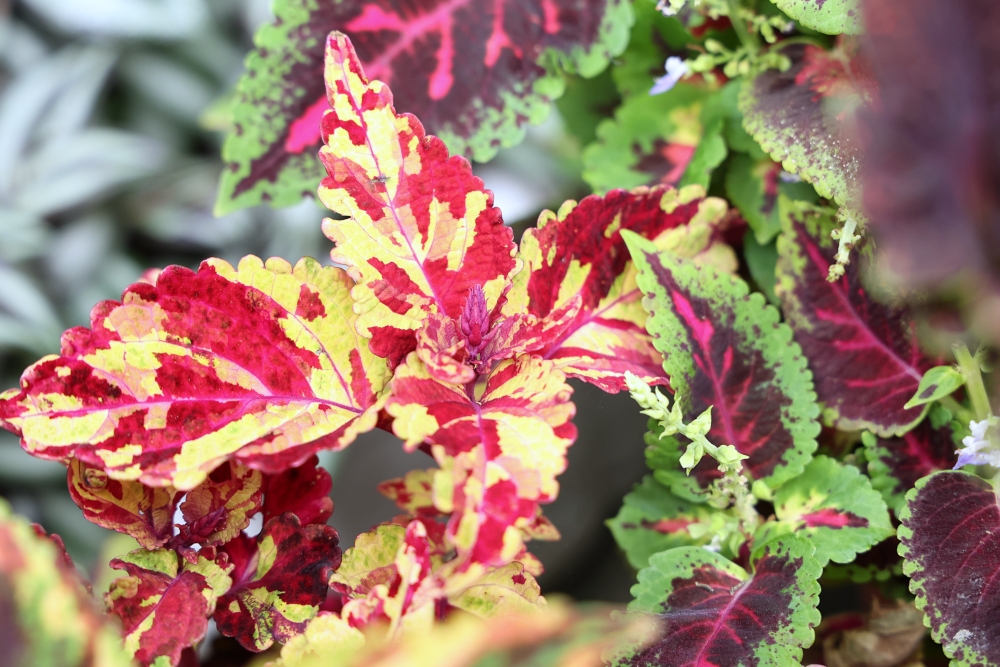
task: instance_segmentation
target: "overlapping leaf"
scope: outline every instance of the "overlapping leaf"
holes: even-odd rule
[[[660,186],[649,189],[641,187],[631,192],[616,189],[601,197],[595,196],[564,204],[558,213],[543,212],[536,228],[525,230],[518,255],[525,265],[515,277],[502,312],[510,318],[522,312],[540,320],[538,340],[529,350],[553,361],[568,375],[594,384],[609,392],[624,388],[624,372],[630,371],[654,385],[664,382],[661,358],[645,329],[646,314],[621,230],[630,230],[684,256],[735,269],[735,257],[722,240],[727,222],[727,207],[721,199],[704,197],[704,191],[695,185],[678,191]]]
[[[428,315],[436,312],[458,320],[474,285],[483,288],[487,312],[492,312],[515,266],[512,231],[503,225],[500,211],[493,206],[493,196],[472,173],[468,160],[450,156],[442,140],[426,134],[416,117],[394,113],[391,91],[379,81],[369,82],[349,40],[342,34],[333,34],[327,44],[326,82],[333,112],[324,117],[322,158],[329,176],[323,180],[318,194],[327,207],[349,217],[344,221],[326,220],[323,231],[337,244],[332,253],[333,260],[346,265],[358,284],[352,292],[359,317],[356,328],[362,335],[372,337],[372,350],[396,363],[415,347],[414,332]]]
[[[650,313],[647,326],[663,356],[671,387],[680,397],[685,418],[691,420],[712,407],[712,428],[707,437],[717,445],[729,444],[750,458],[742,462],[749,479],[766,481],[773,489],[801,472],[816,447],[818,411],[806,362],[787,325],[779,322],[778,312],[758,293],[750,294],[743,280],[679,258],[669,252],[658,252],[655,246],[630,233],[626,238],[639,272],[638,284],[645,294],[644,305]],[[696,467],[692,476],[703,489],[721,473],[706,459]],[[657,472],[658,479],[673,487],[687,483],[683,472],[676,468]]]
[[[901,515],[902,525],[899,530],[900,554],[905,557],[904,572],[911,578],[910,589],[916,596],[917,606],[923,610],[933,638],[941,644],[955,666],[990,665],[1000,664],[1000,635],[996,632],[1000,619],[1000,504],[995,487],[979,477],[958,471],[944,471],[924,478],[906,496],[907,504]]]
[[[195,487],[217,466],[231,457],[260,470],[280,470],[307,459],[317,448],[340,448],[375,425],[378,397],[388,377],[387,365],[368,351],[367,342],[355,333],[350,294],[352,282],[343,271],[305,258],[294,267],[279,258],[263,261],[250,255],[236,269],[218,259],[205,262],[197,273],[175,266],[161,272],[155,285],[139,283],[125,290],[122,303],[104,301],[92,311],[92,329],[75,328],[64,333],[62,355],[43,358],[24,373],[20,388],[0,394],[0,423],[22,436],[22,445],[30,454],[51,459],[75,458],[87,465],[104,469],[112,479],[187,490]]]
[[[518,561],[495,568],[479,566],[470,567],[455,559],[443,540],[443,532],[436,523],[416,520],[406,525],[384,524],[358,538],[356,546],[346,551],[342,566],[331,578],[331,588],[343,598],[342,617],[354,627],[365,627],[379,621],[385,621],[408,632],[428,630],[435,619],[440,620],[448,610],[459,608],[484,618],[537,611],[543,604],[538,585],[530,572]]]
[[[782,11],[794,20],[809,28],[828,34],[839,34],[843,33],[853,35],[862,32],[862,14],[859,0],[824,0],[817,2],[810,0],[773,0]]]
[[[826,279],[837,249],[837,242],[829,236],[836,223],[829,211],[815,209],[811,205],[780,198],[782,233],[778,243],[779,253],[776,290],[782,302],[784,314],[805,354],[814,375],[817,395],[824,406],[824,420],[843,430],[866,428],[884,437],[905,432],[923,415],[923,408],[904,409],[904,405],[915,394],[924,371],[933,365],[920,351],[912,324],[905,310],[881,304],[872,298],[862,283],[859,261],[851,262],[842,278],[832,283]]]
[[[650,556],[671,548],[696,544],[707,543],[711,538],[708,534],[701,540],[694,540],[688,531],[688,526],[698,522],[707,521],[713,512],[707,505],[685,501],[672,494],[669,488],[659,483],[651,476],[647,476],[624,497],[622,507],[617,516],[606,522],[618,544],[624,551],[629,562],[636,570],[648,567]]]
[[[846,39],[831,53],[813,45],[795,44],[781,50],[793,63],[785,73],[775,69],[768,70],[744,82],[738,105],[744,114],[744,126],[771,157],[791,173],[796,173],[814,186],[820,195],[843,205],[859,206],[858,157],[859,148],[854,123],[855,112],[860,107],[873,104],[877,98],[877,88],[867,64],[857,53],[857,45]],[[828,0],[827,4],[832,8],[842,4],[841,0]]]
[[[318,456],[313,456],[301,465],[276,475],[266,475],[263,482],[264,502],[262,509],[262,519],[264,524],[286,512],[293,512],[303,525],[324,523],[333,514],[333,502],[329,495],[332,488],[332,479],[329,472],[319,465]]]
[[[234,568],[232,572],[233,584],[230,590],[220,598],[214,617],[221,634],[235,638],[250,651],[261,651],[272,645],[275,640],[282,641],[302,632],[308,621],[316,615],[327,594],[329,573],[340,565],[341,555],[337,531],[323,524],[302,525],[295,514],[289,512],[270,519],[255,541],[242,536],[226,545],[225,552]]]
[[[178,665],[183,651],[203,638],[208,628],[207,618],[212,614],[219,595],[227,590],[232,582],[226,571],[211,561],[201,559],[194,565],[179,559],[174,551],[166,549],[153,551],[138,550],[111,562],[111,568],[125,570],[129,575],[115,580],[105,597],[110,613],[121,620],[126,648],[140,665]]]
[[[204,482],[187,493],[180,507],[184,523],[180,528],[179,539],[186,544],[199,544],[205,546],[218,546],[230,541],[249,525],[252,516],[261,506],[263,477],[260,472],[231,461],[212,472]]]
[[[99,613],[94,602],[80,584],[79,579],[58,543],[39,534],[24,520],[13,515],[6,501],[0,498],[0,627],[4,640],[0,648],[0,664],[18,667],[128,667],[132,664],[123,648],[117,632]]]
[[[665,624],[661,637],[647,647],[620,655],[614,664],[621,667],[632,666],[696,667],[708,664],[724,667],[743,665],[778,666],[798,663],[804,646],[813,642],[813,628],[821,620],[817,608],[821,568],[812,555],[812,547],[804,539],[787,536],[767,544],[753,559],[753,572],[749,573],[721,556],[699,547],[681,547],[653,555],[650,566],[639,573],[639,582],[631,590],[636,599],[629,606],[630,610],[656,614]]]
[[[898,514],[904,505],[905,495],[920,479],[937,471],[953,469],[957,461],[956,446],[953,440],[951,428],[946,425],[936,429],[928,418],[911,430],[898,437],[883,439],[869,434],[865,435],[866,456],[873,487],[881,492],[888,506]]]
[[[89,466],[73,458],[68,465],[67,482],[72,499],[83,511],[84,517],[100,526],[130,535],[144,548],[152,550],[165,545],[172,536],[174,524],[173,519],[180,492],[172,487],[148,487],[134,481],[120,481],[112,479],[101,469]]]
[[[528,355],[498,363],[473,393],[461,385],[447,384],[433,377],[415,353],[410,355],[406,362],[397,369],[386,411],[395,418],[392,429],[411,449],[426,442],[442,469],[440,482],[435,475],[434,503],[441,512],[454,512],[447,531],[461,553],[469,555],[477,562],[502,566],[522,550],[522,532],[535,524],[539,504],[554,499],[559,489],[555,477],[566,468],[565,453],[577,434],[570,420],[576,410],[569,400],[572,391],[553,362]]]
[[[666,93],[654,96],[638,94],[628,98],[616,111],[614,119],[605,120],[597,128],[598,140],[585,149],[583,177],[595,192],[603,193],[616,188],[630,189],[638,186],[659,184],[676,185],[680,184],[696,151],[706,132],[701,115],[709,91],[703,88],[683,83]]]
[[[805,468],[802,474],[784,484],[776,493],[773,502],[777,519],[766,523],[755,533],[755,543],[765,543],[780,533],[791,532],[806,537],[815,548],[815,556],[823,567],[831,560],[837,563],[847,563],[894,533],[885,503],[866,478],[855,467],[845,465],[825,456],[816,456]]]
[[[257,49],[247,59],[247,73],[238,85],[239,103],[234,112],[235,131],[225,144],[224,159],[229,163],[222,180],[218,209],[222,212],[266,201],[285,206],[298,201],[304,193],[313,192],[322,170],[313,158],[320,143],[320,120],[328,105],[323,93],[323,43],[329,31],[341,30],[351,37],[370,76],[396,88],[400,109],[418,115],[432,132],[444,139],[452,151],[485,162],[501,147],[520,142],[526,123],[540,123],[563,90],[561,68],[590,77],[602,71],[610,58],[624,50],[632,17],[630,3],[619,0],[532,0],[525,2],[474,0],[428,0],[402,5],[382,0],[282,0],[275,5],[276,22],[261,29],[256,38]]]
[[[768,244],[781,229],[778,207],[780,165],[767,158],[756,160],[744,154],[736,154],[729,163],[725,183],[727,196],[740,211],[753,231],[759,244]]]

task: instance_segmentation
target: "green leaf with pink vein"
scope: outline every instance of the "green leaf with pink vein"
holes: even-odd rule
[[[323,88],[324,41],[331,31],[342,31],[351,37],[370,76],[395,88],[400,110],[415,114],[455,152],[480,161],[490,160],[500,147],[520,143],[527,123],[541,123],[564,88],[563,72],[575,72],[587,77],[597,75],[626,45],[633,17],[631,3],[621,0],[421,0],[403,5],[386,0],[278,0],[274,5],[275,22],[260,29],[255,38],[256,49],[247,57],[247,71],[237,86],[238,103],[233,112],[234,129],[222,151],[227,165],[221,180],[217,209],[221,213],[265,202],[280,206],[292,205],[314,191],[323,170],[315,155],[321,144],[320,121],[329,106]]]
[[[802,475],[784,484],[776,493],[773,501],[776,518],[762,525],[753,538],[755,543],[762,544],[778,535],[791,532],[807,538],[816,549],[815,557],[825,566],[828,562],[847,563],[894,533],[886,505],[878,492],[873,489],[870,481],[856,467],[842,464],[825,456],[817,456],[805,469]]]
[[[749,458],[742,463],[750,481],[763,480],[773,489],[802,472],[816,447],[818,409],[807,364],[787,325],[780,322],[777,310],[766,304],[762,293],[750,294],[746,283],[738,278],[678,257],[633,234],[624,234],[639,272],[638,284],[645,294],[644,305],[650,313],[647,325],[657,349],[662,353],[671,389],[678,394],[686,420],[692,420],[711,406],[713,426],[707,437],[716,445],[730,444]],[[657,466],[656,478],[681,493],[707,487],[720,473],[709,460],[702,461],[688,478],[678,467]],[[671,442],[665,439],[653,446],[669,448]]]

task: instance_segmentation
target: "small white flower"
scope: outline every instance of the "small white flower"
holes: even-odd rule
[[[671,56],[666,60],[665,67],[665,75],[654,80],[654,84],[649,93],[651,95],[656,95],[664,93],[672,89],[681,78],[688,72],[688,68],[682,59],[676,56]]]
[[[955,467],[957,469],[969,464],[976,465],[989,465],[1000,468],[1000,451],[991,450],[991,443],[987,435],[987,430],[996,420],[995,416],[981,422],[971,421],[969,427],[972,435],[963,438],[962,443],[963,447],[955,452],[959,457]]]

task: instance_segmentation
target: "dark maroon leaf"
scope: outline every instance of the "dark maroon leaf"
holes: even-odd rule
[[[914,324],[905,309],[885,305],[873,299],[861,281],[861,257],[850,263],[844,276],[832,283],[826,279],[837,249],[837,243],[829,234],[837,225],[832,215],[811,205],[780,198],[779,203],[783,231],[778,243],[779,252],[776,291],[781,300],[785,316],[809,362],[819,400],[824,404],[824,420],[843,430],[869,429],[884,437],[905,433],[923,414],[922,406],[908,410],[903,407],[916,392],[923,373],[934,364],[922,354],[916,340]]]
[[[813,629],[819,622],[818,602],[820,565],[812,556],[812,548],[805,539],[787,536],[769,543],[755,555],[752,575],[714,552],[698,547],[678,547],[650,557],[650,566],[639,573],[639,583],[632,589],[637,598],[629,606],[630,610],[656,614],[664,623],[663,635],[651,644],[631,654],[619,657],[615,665],[651,667],[737,667],[745,664],[763,667],[797,664],[802,654],[801,646],[812,643]]]
[[[907,505],[901,516],[902,525],[897,533],[902,544],[900,552],[905,557],[904,572],[911,577],[911,591],[917,595],[917,606],[924,611],[934,639],[941,643],[954,666],[1000,665],[1000,556],[1000,507],[996,489],[989,482],[970,474],[958,471],[944,471],[923,479],[907,496]]]
[[[880,86],[881,111],[866,118],[871,141],[862,164],[864,180],[864,204],[892,272],[918,287],[939,287],[944,279],[963,273],[986,272],[995,280],[1000,273],[1000,79],[996,76],[1000,68],[1000,5],[992,0],[864,0],[863,7],[868,32],[865,47]]]
[[[234,637],[246,648],[253,651],[266,650],[275,640],[283,641],[303,631],[307,622],[317,614],[320,604],[326,599],[329,574],[340,565],[341,557],[338,535],[333,528],[320,524],[302,526],[297,516],[289,512],[275,518],[265,525],[254,546],[246,536],[239,536],[224,548],[233,566],[233,587],[220,598],[214,617],[221,635]]]
[[[868,467],[873,487],[880,491],[891,509],[898,513],[905,501],[905,493],[914,486],[918,480],[937,471],[953,469],[957,461],[956,446],[953,440],[951,428],[946,425],[940,428],[934,428],[928,419],[900,437],[884,439],[869,435],[865,435],[866,455],[869,462]]]

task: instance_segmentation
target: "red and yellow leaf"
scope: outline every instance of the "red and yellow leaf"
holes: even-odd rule
[[[219,593],[232,583],[226,572],[212,562],[202,559],[194,566],[180,559],[173,550],[161,549],[154,551],[138,550],[111,562],[111,568],[125,570],[129,575],[114,581],[105,597],[110,613],[121,619],[126,648],[141,666],[160,664],[158,658],[166,657],[169,665],[178,665],[182,651],[200,641],[207,631],[207,620],[213,610]]]
[[[355,334],[350,289],[354,285],[343,271],[306,258],[293,267],[282,259],[261,260],[249,255],[235,268],[220,260],[208,260],[197,273],[173,266],[160,273],[155,286],[141,282],[125,290],[122,302],[102,302],[92,311],[92,329],[74,328],[63,335],[62,355],[43,358],[24,373],[20,388],[0,394],[0,424],[22,436],[22,446],[33,455],[62,461],[74,457],[120,481],[138,480],[147,485],[192,489],[225,460],[233,459],[269,473],[300,463],[321,448],[341,448],[376,423],[379,395],[388,378],[386,363],[370,354],[366,341]]]
[[[348,38],[336,32],[327,41],[326,82],[331,112],[323,117],[322,132],[325,145],[319,152],[328,172],[318,192],[323,204],[349,219],[324,222],[324,232],[337,244],[331,255],[334,261],[345,265],[358,284],[352,292],[358,314],[357,331],[372,338],[372,350],[398,364],[415,346],[414,333],[429,314],[438,312],[458,320],[473,286],[482,286],[488,311],[492,312],[516,267],[511,230],[503,225],[501,213],[465,158],[450,155],[442,140],[427,135],[415,116],[394,112],[391,92],[381,81],[369,81]]]
[[[70,495],[88,520],[102,527],[130,535],[143,547],[151,550],[164,546],[172,536],[174,512],[180,492],[172,487],[147,487],[137,482],[113,480],[101,469],[91,467],[73,458],[68,465],[67,479]]]
[[[629,230],[654,241],[662,249],[671,249],[682,256],[710,262],[721,259],[734,271],[736,267],[735,255],[720,241],[727,208],[721,199],[704,197],[704,191],[695,185],[678,191],[661,186],[653,188],[640,187],[631,192],[616,189],[601,197],[593,195],[578,202],[566,202],[558,213],[543,212],[536,228],[525,230],[518,255],[525,267],[516,276],[502,312],[509,316],[524,312],[541,320],[541,332],[532,332],[538,342],[529,349],[552,361],[566,374],[615,392],[624,388],[624,372],[630,371],[652,384],[665,383],[661,357],[645,328],[647,314],[641,303],[641,294],[621,231]]]
[[[324,524],[302,525],[297,516],[289,512],[276,517],[266,524],[255,542],[244,535],[226,545],[224,550],[233,566],[233,586],[219,601],[214,617],[221,634],[237,639],[242,646],[253,651],[262,651],[272,645],[275,640],[282,641],[302,632],[309,620],[315,616],[327,594],[329,573],[340,565],[341,553],[337,531]]]
[[[447,531],[460,553],[477,562],[499,566],[512,560],[523,548],[522,528],[526,530],[535,522],[539,504],[552,501],[559,490],[555,477],[566,468],[565,454],[577,433],[570,420],[576,408],[570,401],[571,389],[553,362],[527,356],[501,362],[477,384],[464,386],[443,383],[432,376],[416,354],[411,354],[404,365],[398,366],[386,410],[394,417],[393,430],[411,449],[426,444],[442,469],[434,478],[434,504],[443,513],[454,512]]]
[[[179,538],[186,544],[200,544],[204,546],[217,546],[230,541],[249,525],[251,517],[261,506],[263,477],[260,472],[231,461],[214,470],[203,483],[187,493],[184,501],[179,505],[185,524],[181,526]]]
[[[341,616],[353,626],[361,628],[378,621],[389,621],[391,634],[396,627],[408,631],[429,629],[433,620],[442,618],[450,609],[459,608],[484,618],[535,611],[543,604],[537,582],[520,562],[512,562],[498,568],[471,566],[453,558],[454,553],[427,529],[437,526],[432,522],[416,520],[406,525],[384,524],[358,537],[355,547],[347,550],[341,567],[331,578],[331,587],[345,599]]]

